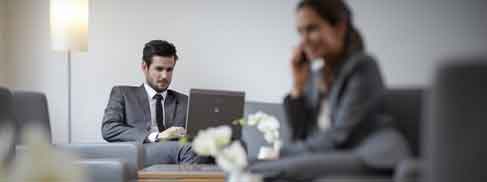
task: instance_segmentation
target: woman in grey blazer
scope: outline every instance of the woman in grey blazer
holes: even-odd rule
[[[285,98],[284,103],[291,132],[291,143],[283,145],[280,151],[279,159],[256,163],[250,166],[250,170],[264,175],[266,181],[272,181],[276,179],[287,179],[291,181],[308,180],[329,175],[357,174],[375,171],[384,171],[391,170],[399,161],[409,157],[409,148],[403,136],[395,129],[382,110],[382,96],[384,92],[384,85],[379,68],[374,58],[368,55],[365,51],[360,34],[354,27],[349,9],[342,0],[302,0],[297,7],[297,29],[301,38],[299,46],[294,50],[291,62],[293,77],[293,87],[291,93]]]

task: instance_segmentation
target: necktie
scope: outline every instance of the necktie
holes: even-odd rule
[[[161,132],[165,130],[164,121],[164,117],[162,101],[164,99],[162,95],[158,94],[157,93],[154,97],[155,100],[156,98],[156,105],[155,109],[156,113],[156,122],[158,126],[159,132]]]

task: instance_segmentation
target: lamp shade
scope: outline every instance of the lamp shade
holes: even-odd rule
[[[87,51],[88,47],[88,32],[89,0],[50,0],[50,29],[52,49],[56,51]]]

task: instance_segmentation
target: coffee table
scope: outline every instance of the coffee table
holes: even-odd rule
[[[159,165],[153,165],[138,171],[138,181],[141,182],[204,182],[225,182],[225,173],[219,168],[215,165],[203,165],[205,164],[189,165],[165,164],[161,164]]]

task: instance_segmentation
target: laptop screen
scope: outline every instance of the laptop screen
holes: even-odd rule
[[[197,89],[191,89],[190,91],[189,102],[186,125],[187,134],[190,139],[196,136],[199,130],[225,125],[231,126],[232,130],[232,139],[240,139],[241,135],[241,126],[238,124],[234,124],[235,121],[243,117],[245,97],[245,93],[236,91],[213,90]]]

